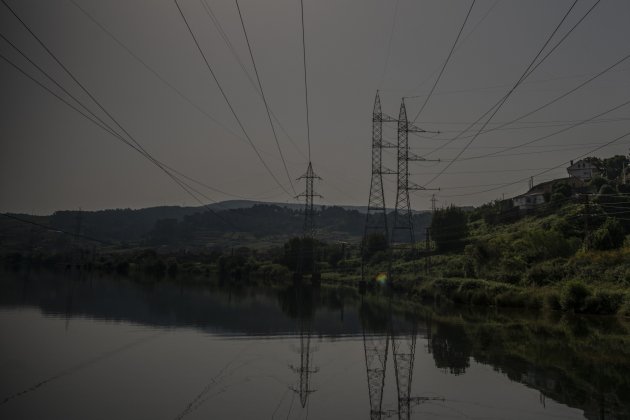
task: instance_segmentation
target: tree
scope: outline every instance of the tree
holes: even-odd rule
[[[322,248],[323,244],[315,239],[309,238],[294,237],[284,244],[284,255],[281,263],[290,269],[295,271],[299,270],[304,273],[309,273],[313,271],[315,259],[319,260],[320,249]]]
[[[464,245],[464,240],[468,234],[467,216],[460,208],[453,206],[435,211],[431,225],[431,234],[439,251],[448,251],[461,249]]]
[[[384,234],[380,233],[373,233],[366,236],[368,237],[364,239],[363,248],[363,252],[366,259],[369,260],[377,253],[386,251],[388,244],[387,238]]]

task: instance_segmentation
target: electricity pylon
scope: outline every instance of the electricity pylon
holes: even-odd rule
[[[426,188],[414,183],[409,180],[409,161],[440,161],[426,159],[410,152],[409,147],[408,136],[409,132],[428,132],[408,122],[404,97],[401,103],[398,121],[397,167],[397,188],[396,203],[394,213],[394,223],[391,236],[391,243],[409,243],[412,247],[415,242],[409,191],[420,190],[440,190],[437,188]]]
[[[396,172],[383,167],[382,160],[383,148],[395,148],[398,146],[383,140],[383,122],[397,122],[397,120],[383,115],[381,105],[379,92],[377,91],[374,103],[372,121],[372,149],[371,154],[372,158],[370,192],[361,251],[362,261],[362,269],[361,274],[362,280],[366,280],[367,274],[367,263],[366,259],[368,237],[373,234],[378,234],[382,235],[388,246],[389,238],[389,233],[383,181],[383,175],[392,174],[396,174]]]
[[[298,277],[301,278],[307,259],[312,263],[312,272],[315,273],[317,272],[314,249],[315,223],[314,197],[322,197],[314,192],[314,180],[321,180],[321,178],[314,173],[311,162],[309,162],[306,173],[299,177],[298,180],[305,180],[305,192],[295,198],[305,197],[304,222],[300,253],[298,265]]]

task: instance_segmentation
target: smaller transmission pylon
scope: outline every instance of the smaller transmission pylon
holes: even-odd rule
[[[300,279],[306,268],[311,267],[312,279],[314,282],[319,281],[319,272],[317,269],[315,258],[315,220],[314,197],[323,197],[315,193],[314,188],[314,181],[322,179],[314,173],[310,160],[308,166],[306,173],[299,177],[298,180],[305,180],[305,192],[295,198],[305,197],[304,222],[302,240],[302,244],[300,252],[297,275]]]

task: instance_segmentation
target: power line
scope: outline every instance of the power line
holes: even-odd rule
[[[59,59],[35,33],[31,29],[29,25],[23,20],[20,17],[9,5],[5,0],[1,0],[2,2],[22,25],[40,45],[55,61],[64,71],[89,97],[129,138],[142,150],[146,152],[142,145],[135,140],[100,103],[92,94],[74,75]]]
[[[6,57],[0,53],[0,58],[4,59],[10,65],[44,89],[52,95],[91,122],[96,125],[139,153],[164,172],[180,187],[204,207],[223,221],[228,224],[230,223],[218,215],[196,196],[193,191],[204,198],[210,201],[215,201],[174,176],[169,170],[176,172],[183,176],[200,184],[204,184],[189,177],[157,160],[147,152],[123,137],[118,133],[107,123],[83,104],[73,95],[26,55],[22,51],[3,36],[1,37],[8,41],[12,47],[16,50],[39,70],[44,76],[50,80],[85,110],[89,115],[84,112],[36,79]],[[206,185],[207,188],[212,188]]]
[[[484,15],[477,22],[464,38],[461,43],[460,43],[455,47],[454,51],[457,51],[461,46],[465,44],[470,37],[487,17],[490,13],[496,6],[499,2],[499,0],[495,0],[495,2],[489,7]],[[428,81],[439,71],[439,68],[435,68],[433,72],[425,79],[412,90],[415,91],[425,84]],[[412,98],[415,96],[408,96],[408,98]]]
[[[536,65],[531,69],[526,77],[530,74],[534,72],[545,60],[548,56],[552,54],[559,46],[582,22],[602,0],[597,0],[581,18],[572,26],[558,42],[554,45]]]
[[[77,8],[90,20],[140,64],[151,73],[159,80],[201,113],[224,130],[237,138],[245,142],[246,140],[224,125],[194,102],[179,89],[167,80],[144,60],[136,54],[117,37],[102,24],[91,14],[74,0],[68,0]]]
[[[395,28],[400,0],[396,0],[396,2],[394,10],[388,43],[386,56],[383,70],[378,87],[382,87],[388,67],[390,57],[392,41]]]
[[[305,92],[306,117],[307,133],[308,153],[308,157],[309,163],[311,160],[311,153],[310,130],[309,112],[308,89],[307,76],[306,53],[305,35],[304,16],[304,1],[300,0],[301,10],[301,23],[302,35],[303,57],[304,78]]]
[[[565,161],[558,165],[551,167],[536,174],[525,177],[515,181],[506,183],[499,187],[489,189],[475,192],[455,195],[449,195],[444,197],[455,197],[476,195],[497,190],[501,188],[513,185],[527,180],[532,177],[537,177],[553,170],[562,167],[570,162]],[[593,149],[588,152],[573,158],[572,160],[578,160],[583,158],[608,146],[613,144],[626,137],[630,136],[630,132],[628,132],[611,140]]]
[[[269,106],[266,98],[264,92],[253,54],[251,46],[239,4],[237,0],[235,0],[243,31],[245,37],[255,73],[267,114],[268,118],[273,134],[281,160],[282,160],[286,175],[294,195],[297,195],[290,175],[288,170],[286,161],[282,152],[270,112]]]
[[[451,162],[450,161],[442,171],[427,182],[427,185],[434,181],[451,167],[458,159],[470,146],[476,139],[490,121],[516,89],[528,76],[532,74],[531,67],[537,68],[544,60],[549,57],[549,54],[545,55],[534,67],[535,62],[553,38],[573,9],[579,0],[575,0],[571,6],[567,11],[561,20],[549,36],[546,41],[532,60],[521,76],[514,85],[502,99],[479,118],[480,121],[485,115],[491,112],[489,117],[484,124],[471,139],[462,149]],[[551,51],[554,51],[556,47],[562,43],[566,38],[566,36],[561,39]],[[584,16],[588,15],[593,9],[591,8]],[[576,25],[571,30],[575,29]],[[579,22],[583,20],[582,18]]]
[[[261,94],[250,74],[240,57],[222,26],[219,19],[214,13],[211,7],[206,0],[200,0],[205,12],[212,22],[219,33],[220,36],[239,65],[239,66],[243,72],[256,93],[262,98]],[[270,113],[276,123],[292,145],[299,154],[306,159],[305,155],[287,131],[281,122],[274,113],[272,108],[270,107]]]
[[[550,134],[528,141],[524,143],[506,148],[502,150],[489,153],[481,155],[473,156],[468,158],[460,159],[462,161],[479,159],[493,156],[501,154],[508,151],[517,149],[554,136],[561,133],[582,125],[586,123],[604,115],[615,111],[629,104],[630,104],[630,100],[623,103],[587,119],[576,123],[570,126],[554,132]]]
[[[614,63],[568,91],[528,112],[514,119],[501,123],[496,127],[491,128],[481,132],[484,134],[495,131],[519,121],[563,99],[600,77],[628,59],[630,57],[630,53]],[[467,136],[460,136],[471,128],[469,127],[476,125],[481,119],[481,118],[472,123],[457,136],[451,139],[445,144],[428,153],[428,155],[440,150],[452,142],[460,138],[469,138],[475,135]]]
[[[473,0],[467,13],[463,23],[460,28],[456,38],[442,67],[437,77],[424,102],[412,122],[414,124],[426,106],[434,91],[443,74],[450,59],[453,53],[459,39],[467,22],[473,8],[475,4],[476,0]]]
[[[29,220],[21,218],[12,214],[2,212],[1,215],[10,219],[18,221],[22,223],[33,225],[46,230],[71,236],[77,238],[84,239],[100,243],[104,245],[114,245],[111,242],[80,234],[76,233],[69,232],[62,229],[56,228],[49,226],[36,222]]]
[[[89,97],[122,131],[137,147],[134,148],[159,168],[186,192],[202,205],[206,206],[192,191],[196,192],[200,195],[205,196],[176,177],[162,166],[160,162],[155,159],[114,117],[97,99],[73,74],[47,46],[20,17],[8,4],[5,0],[1,0],[5,6],[40,45],[71,78]],[[86,110],[103,124],[107,126],[118,137],[124,142],[129,145],[118,133],[100,118],[74,97],[66,90],[62,88],[66,94],[70,96]],[[12,47],[18,50],[22,55],[26,57],[16,46],[11,43]],[[37,64],[36,67],[52,80]],[[61,87],[56,81],[57,86]],[[28,60],[34,64],[32,60]]]
[[[173,0],[194,42],[204,61],[224,99],[238,124],[253,150],[254,150],[260,161],[276,183],[280,186],[287,195],[292,196],[279,181],[269,167],[261,155],[255,144],[254,144],[229,100],[225,92],[200,45],[182,10],[179,5],[177,0]]]

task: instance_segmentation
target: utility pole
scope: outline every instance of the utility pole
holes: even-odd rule
[[[431,201],[431,207],[432,215],[434,215],[436,211],[436,203],[438,200],[435,194],[432,194]]]
[[[584,242],[586,249],[590,249],[590,228],[589,223],[590,213],[590,209],[589,196],[587,192],[585,195],[584,193],[584,227],[585,233]]]
[[[426,254],[425,259],[425,274],[429,274],[430,267],[431,263],[430,261],[431,255],[431,246],[430,231],[431,233],[430,227],[427,227],[425,233],[425,250]]]
[[[314,237],[315,239],[315,225],[314,220],[315,216],[314,203],[314,197],[322,197],[314,192],[314,179],[321,180],[321,178],[314,173],[311,162],[309,162],[306,173],[299,177],[298,180],[305,180],[305,192],[295,198],[305,197],[305,203],[303,232],[298,267],[297,275],[300,281],[308,258],[312,265],[312,280],[317,283],[320,279],[320,275],[316,266]]]
[[[81,248],[82,244],[81,237],[82,231],[83,215],[80,207],[76,214],[75,219],[75,229],[73,238],[72,242],[71,257],[71,269],[77,268],[81,262]]]

